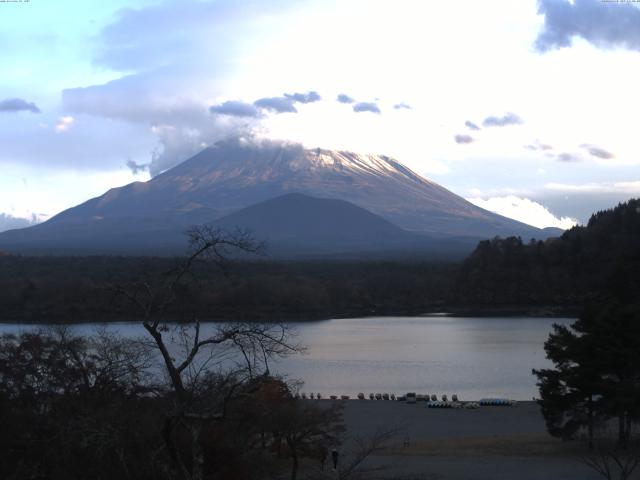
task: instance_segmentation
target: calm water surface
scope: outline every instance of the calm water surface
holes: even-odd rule
[[[308,347],[308,353],[281,360],[272,367],[273,371],[304,381],[303,392],[321,392],[324,396],[346,394],[355,395],[359,392],[402,393],[413,391],[420,393],[457,394],[463,399],[477,399],[490,396],[497,396],[525,400],[538,395],[531,369],[550,365],[545,356],[543,345],[554,323],[569,324],[573,319],[519,318],[470,318],[439,316],[424,317],[374,317],[320,321],[311,323],[291,322],[299,334],[298,341]],[[146,333],[138,323],[119,323],[106,326],[125,336],[140,336]],[[89,335],[104,325],[84,324],[72,327],[77,334]],[[0,325],[0,332],[16,332],[34,327],[15,325]]]

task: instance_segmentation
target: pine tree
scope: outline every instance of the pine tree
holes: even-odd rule
[[[533,370],[537,377],[541,398],[539,402],[549,431],[552,435],[564,438],[572,438],[579,431],[586,429],[592,445],[595,424],[616,417],[618,421],[618,441],[621,447],[629,443],[632,423],[640,419],[640,309],[637,305],[617,303],[614,299],[604,303],[587,307],[581,317],[569,327],[556,325],[545,345],[547,356],[555,365],[554,369]]]

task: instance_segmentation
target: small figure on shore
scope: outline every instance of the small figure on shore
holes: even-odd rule
[[[336,448],[334,448],[331,453],[333,464],[333,469],[336,470],[337,470],[338,461],[339,457],[339,454]]]
[[[321,470],[324,471],[326,463],[328,456],[328,451],[327,447],[323,445],[320,448],[319,454],[321,466]]]

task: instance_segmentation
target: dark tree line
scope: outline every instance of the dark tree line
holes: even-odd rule
[[[309,260],[301,261],[273,261],[257,257],[229,263],[224,273],[198,258],[191,267],[197,281],[180,287],[165,314],[179,321],[185,305],[204,319],[260,321],[297,320],[368,315],[389,315],[414,314],[445,309],[497,310],[513,308],[546,307],[579,313],[582,304],[613,286],[632,295],[640,290],[639,280],[628,273],[640,268],[640,200],[632,200],[613,209],[594,214],[586,226],[573,228],[554,240],[525,242],[515,237],[482,241],[463,264],[430,262]],[[131,283],[145,277],[161,275],[181,264],[176,258],[88,257],[28,257],[0,255],[0,321],[61,323],[140,319],[140,310],[130,303],[114,297],[109,287],[115,283]]]
[[[180,322],[185,306],[205,320],[239,320],[256,321],[303,320],[376,314],[414,314],[440,308],[444,304],[458,266],[454,264],[407,263],[397,262],[303,261],[275,262],[256,257],[240,262],[229,262],[223,271],[198,258],[192,266],[194,281],[175,290],[176,298],[164,314]],[[180,265],[182,260],[173,258],[111,257],[32,257],[0,256],[0,321],[43,323],[48,322],[72,323],[76,322],[137,320],[141,318],[140,309],[123,297],[114,296],[111,286],[115,284],[130,284],[149,277],[158,277]]]
[[[596,299],[602,292],[614,289],[621,295],[633,296],[640,292],[640,283],[637,276],[629,273],[640,269],[640,200],[635,199],[619,205],[615,208],[594,214],[586,226],[579,226],[566,231],[561,237],[542,241],[523,242],[520,238],[514,237],[482,241],[462,266],[453,290],[452,299],[454,303],[485,306],[532,305],[555,306],[572,306],[578,309],[586,302]]]

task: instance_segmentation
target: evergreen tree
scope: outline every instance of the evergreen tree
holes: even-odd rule
[[[549,431],[552,435],[564,438],[572,438],[579,430],[586,429],[592,444],[595,424],[613,417],[618,418],[618,442],[623,446],[629,442],[632,423],[640,418],[640,310],[637,305],[617,303],[613,300],[587,308],[579,319],[569,327],[554,325],[554,330],[545,344],[546,355],[555,365],[554,369],[533,370],[537,377],[541,398],[539,402]]]

